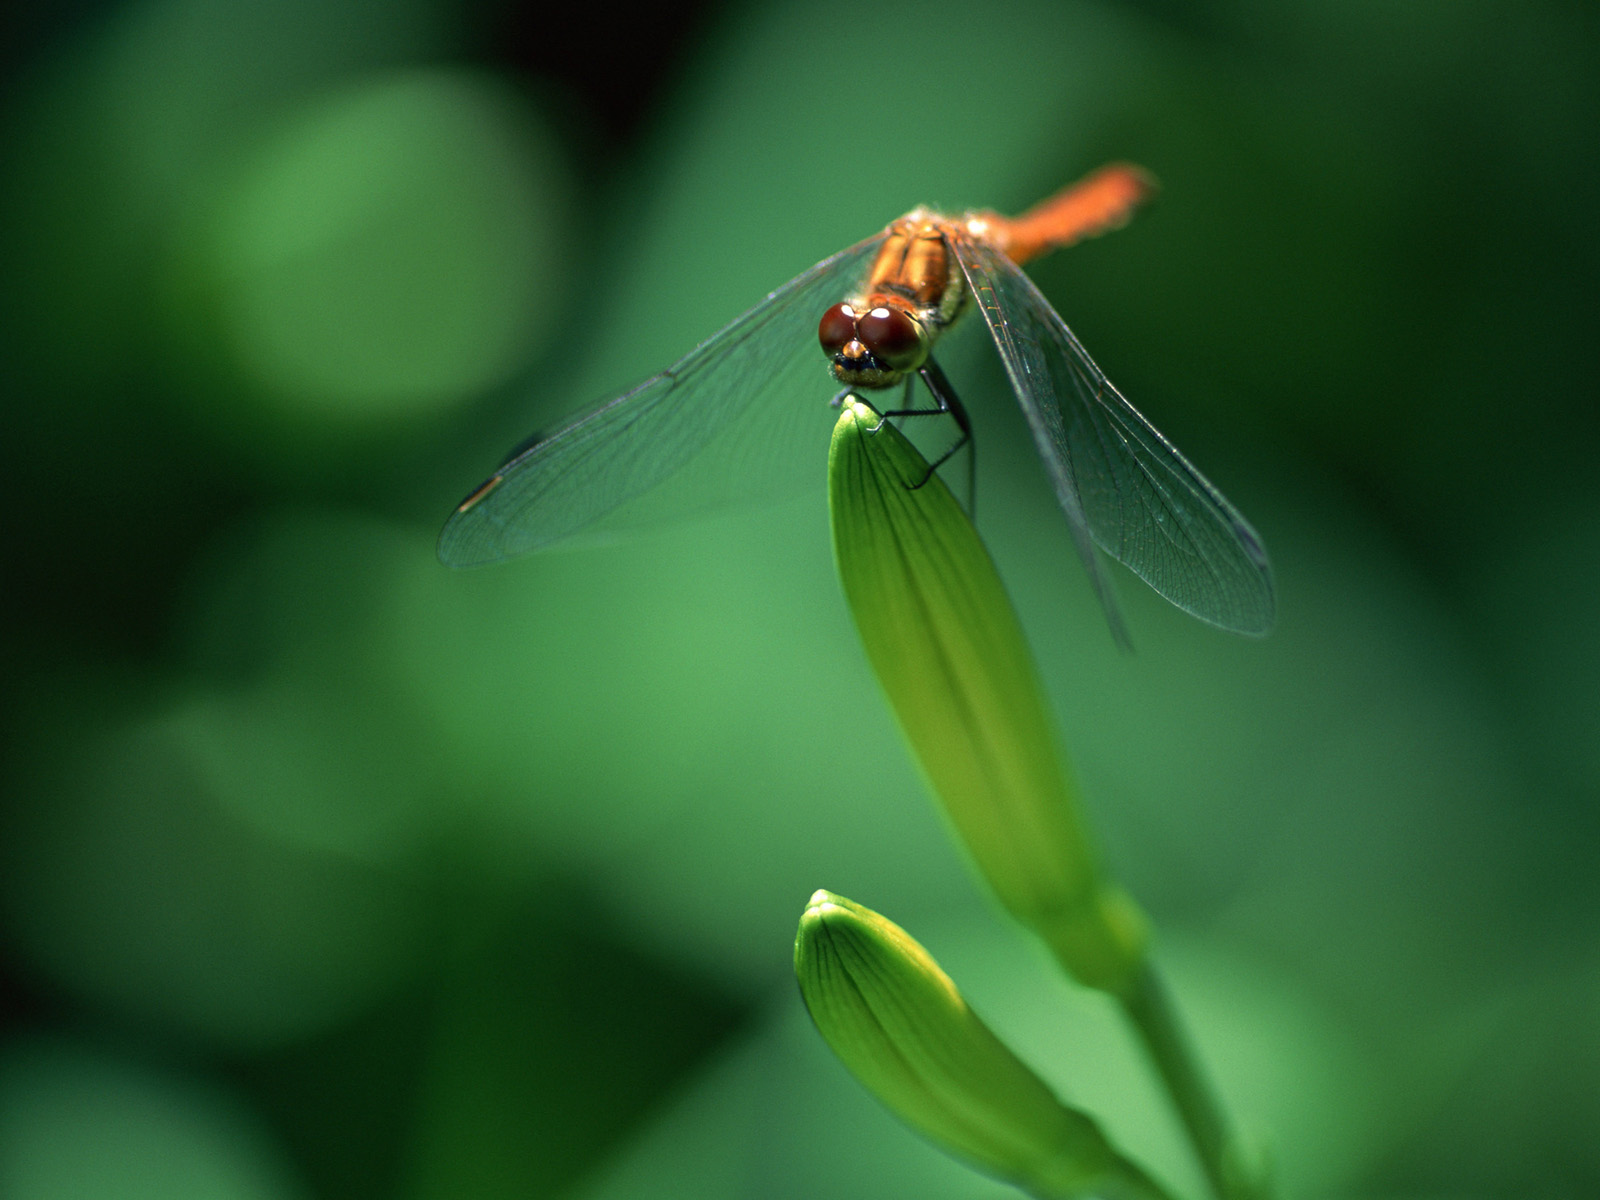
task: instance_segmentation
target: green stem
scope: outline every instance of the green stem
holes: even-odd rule
[[[1132,986],[1118,997],[1164,1082],[1212,1190],[1222,1200],[1266,1200],[1266,1188],[1248,1174],[1216,1096],[1182,1030],[1164,984],[1152,966],[1147,964]]]

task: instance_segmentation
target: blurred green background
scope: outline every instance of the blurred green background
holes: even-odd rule
[[[1032,274],[1122,389],[1250,515],[1275,556],[1282,620],[1260,644],[1209,631],[1118,574],[1137,654],[1114,651],[997,370],[970,338],[947,365],[979,423],[981,521],[1036,646],[1111,866],[1156,918],[1161,958],[1225,1095],[1294,1197],[1594,1197],[1600,1186],[1600,520],[1595,325],[1600,313],[1600,10],[1581,0],[1128,0],[537,7],[498,0],[81,0],[7,15],[0,139],[0,485],[5,494],[0,925],[0,1195],[13,1198],[1004,1197],[1010,1191],[944,1160],[874,1106],[810,1031],[789,975],[792,931],[811,890],[827,886],[887,914],[926,943],[993,1026],[1165,1181],[1197,1198],[1201,1188],[1139,1059],[1102,1003],[1055,980],[1039,953],[995,914],[941,830],[866,669],[831,571],[820,455],[813,494],[628,541],[459,575],[436,565],[432,538],[453,504],[525,434],[658,368],[805,267],[920,202],[1017,210],[1109,158],[1144,163],[1165,190],[1127,230],[1039,263]]]

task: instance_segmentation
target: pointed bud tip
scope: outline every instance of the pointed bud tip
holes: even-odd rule
[[[848,900],[825,889],[819,889],[809,898],[801,922],[813,924],[842,916],[850,916],[851,904]]]

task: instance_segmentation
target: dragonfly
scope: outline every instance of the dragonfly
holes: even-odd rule
[[[658,498],[736,496],[766,488],[794,465],[796,428],[816,439],[819,383],[823,364],[837,386],[832,403],[862,392],[904,394],[901,404],[870,405],[886,418],[947,413],[960,435],[934,468],[973,437],[968,412],[931,354],[941,335],[974,308],[986,326],[1051,483],[1080,559],[1117,640],[1127,637],[1100,551],[1119,561],[1175,606],[1216,627],[1255,637],[1269,632],[1275,616],[1274,580],[1262,541],[1241,514],[1111,383],[1021,266],[1044,253],[1123,225],[1153,188],[1151,177],[1132,164],[1114,163],[1063,189],[1015,219],[982,209],[953,217],[922,207],[808,269],[658,374],[525,443],[458,505],[441,532],[437,549],[444,564],[461,567],[492,563],[564,542],[595,528],[627,527]],[[932,409],[912,406],[911,389],[919,379],[935,403]]]

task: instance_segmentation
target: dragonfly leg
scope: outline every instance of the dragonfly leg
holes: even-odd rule
[[[949,415],[954,419],[960,431],[960,437],[930,465],[924,478],[909,487],[914,491],[925,485],[942,465],[973,440],[973,432],[969,416],[949,380],[934,360],[930,357],[918,372],[937,405],[932,409],[909,408],[911,378],[907,378],[906,408],[881,412],[881,417]],[[975,496],[975,478],[970,478],[969,488]],[[969,476],[975,471],[975,455],[969,466]]]
[[[950,415],[956,422],[961,434],[929,467],[922,479],[907,486],[914,491],[925,485],[942,465],[973,441],[973,432],[969,416],[950,382],[934,360],[930,359],[917,371],[935,402],[934,408],[916,408],[911,405],[914,377],[907,375],[901,408],[880,410],[858,393],[856,398],[879,414],[881,422],[870,432],[876,432],[888,418]],[[975,497],[975,455],[969,461],[969,495]]]
[[[939,408],[931,409],[920,409],[911,407],[912,378],[908,375],[904,381],[903,398],[902,402],[905,407],[898,409],[881,410],[862,394],[856,392],[856,399],[877,414],[880,419],[868,432],[875,435],[890,417],[920,415],[940,415],[944,410]]]
[[[973,441],[973,432],[969,416],[952,385],[931,356],[918,372],[936,401],[939,411],[948,412],[955,421],[960,431],[960,436],[930,467],[927,475],[915,486],[922,487],[937,469],[963,448]],[[969,472],[975,468],[975,453],[969,466]]]

